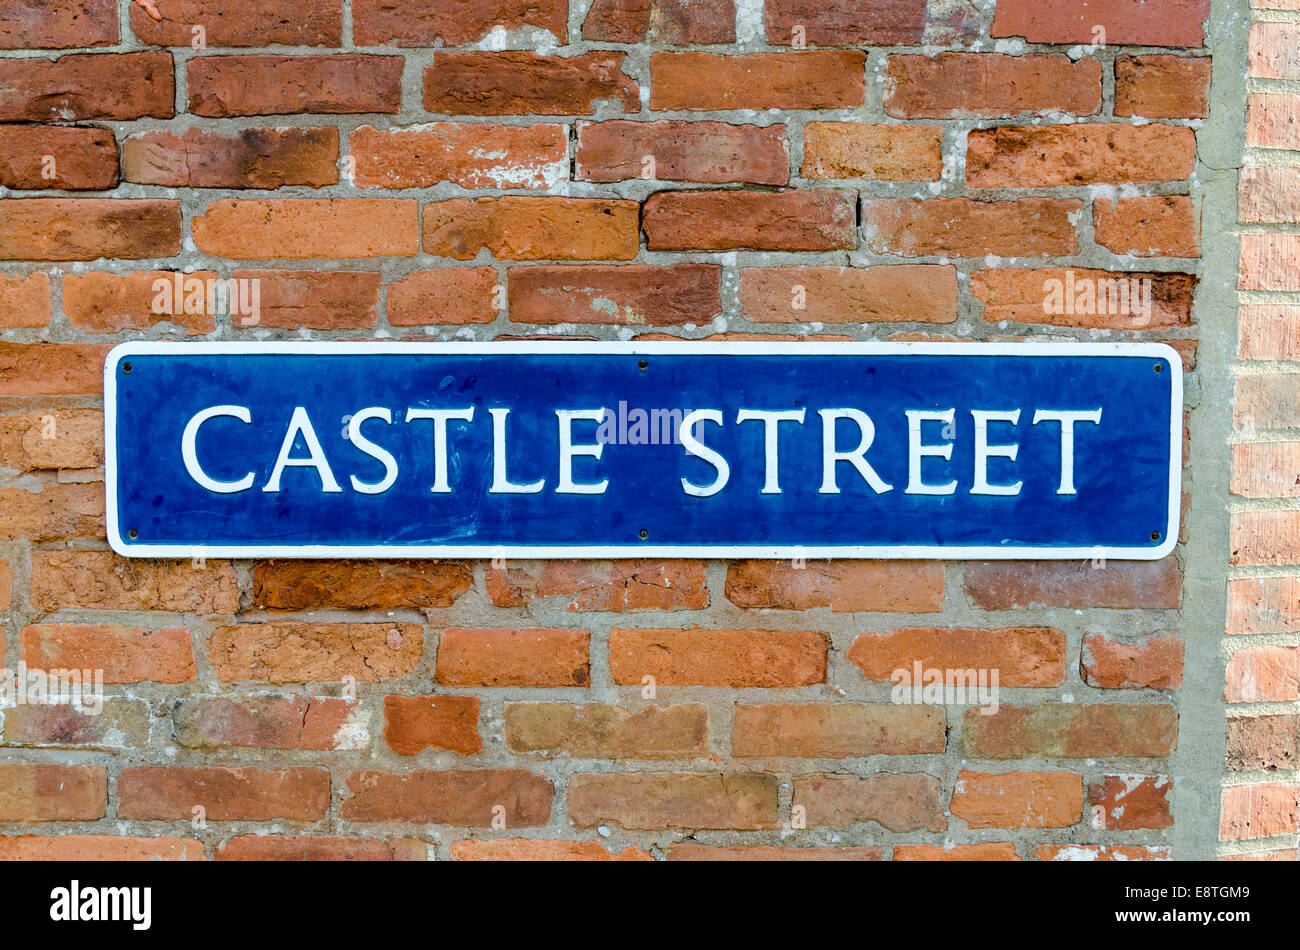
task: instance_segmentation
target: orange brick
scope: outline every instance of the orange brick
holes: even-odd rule
[[[1300,786],[1282,783],[1230,786],[1223,789],[1221,795],[1221,809],[1220,840],[1229,841],[1260,838],[1296,833],[1300,828]]]
[[[479,324],[492,322],[498,315],[498,289],[500,282],[496,270],[491,267],[468,267],[417,271],[389,285],[387,299],[387,314],[389,323],[394,326],[422,326],[446,324]]]
[[[824,682],[827,642],[824,633],[742,630],[614,630],[609,635],[610,668],[616,683],[639,686],[648,675],[659,685],[688,685],[748,687],[792,687]]]
[[[105,625],[42,624],[25,627],[21,633],[24,663],[32,669],[85,669],[102,670],[105,683],[129,683],[144,682],[179,683],[197,680],[196,666],[189,630],[175,628],[152,631],[143,628]]]
[[[307,822],[323,818],[330,803],[330,774],[325,768],[307,767],[267,770],[254,767],[168,766],[138,766],[122,770],[117,782],[118,818],[132,820],[191,820],[199,807],[205,820],[214,821],[265,821],[278,819]]]
[[[356,160],[354,182],[358,187],[407,188],[428,188],[447,181],[469,189],[546,189],[568,179],[568,138],[564,125],[501,126],[442,122],[404,129],[380,130],[365,125],[351,132],[349,154]]]
[[[397,608],[439,608],[452,606],[473,584],[472,572],[465,563],[426,560],[324,561],[287,559],[258,562],[253,569],[253,605],[274,610],[304,610],[334,608],[360,610],[389,610]]]
[[[1020,562],[1008,561],[970,562],[965,566],[964,591],[975,606],[985,610],[1003,610],[1045,606],[1074,608],[1151,609],[1179,609],[1182,575],[1177,560],[1171,557],[1159,561],[1141,562],[1107,562],[1104,568],[1093,568],[1089,562]]]
[[[0,275],[0,329],[44,328],[50,324],[51,306],[48,274],[34,273],[23,277],[19,276],[9,277]]]
[[[1212,61],[1207,57],[1185,57],[1169,55],[1118,56],[1115,62],[1115,116],[1140,116],[1153,119],[1168,118],[1203,118],[1207,116]]]
[[[1034,851],[1034,856],[1037,860],[1050,861],[1127,861],[1172,860],[1171,850],[1166,847],[1111,845],[1077,845],[1073,844],[1057,845],[1039,845]]]
[[[116,45],[120,39],[117,4],[112,0],[70,0],[57,4],[49,4],[36,0],[11,0],[0,8],[0,49],[40,49],[79,48]]]
[[[181,251],[181,214],[179,201],[163,199],[68,198],[0,199],[0,260],[82,261],[103,258],[134,259],[173,256]]]
[[[103,462],[103,414],[99,410],[83,409],[50,409],[46,411],[0,415],[0,465],[23,472],[92,469],[98,468]]]
[[[43,57],[11,58],[0,61],[0,86],[7,92],[0,104],[0,121],[33,122],[66,122],[96,120],[124,121],[147,117],[166,119],[175,115],[174,67],[171,53],[153,51],[115,54],[69,54],[52,61]]]
[[[640,91],[636,82],[623,71],[624,52],[604,50],[569,56],[555,56],[526,51],[484,52],[438,52],[424,74],[424,109],[429,112],[452,115],[594,115],[600,102],[619,103],[624,112],[634,113],[640,110]]]
[[[709,602],[704,562],[692,560],[551,561],[521,562],[519,567],[487,568],[487,594],[496,606],[521,606],[539,598],[561,597],[570,598],[564,608],[569,611],[612,611],[703,609]]]
[[[1300,633],[1300,576],[1259,578],[1236,578],[1228,580],[1228,613],[1226,629],[1228,634],[1271,633]]]
[[[103,766],[6,763],[0,765],[0,821],[40,822],[45,821],[93,821],[105,817],[107,804],[107,773]]]
[[[111,346],[104,345],[34,343],[23,344],[0,341],[0,396],[95,395],[102,393],[104,359]]]
[[[52,835],[0,836],[0,861],[148,861],[165,860],[172,861],[203,860],[205,856],[203,844],[197,840],[171,837],[122,837],[111,835],[76,835],[65,834]]]
[[[900,628],[885,634],[864,633],[857,636],[844,657],[861,669],[866,679],[891,680],[897,670],[905,670],[910,682],[914,663],[919,662],[925,670],[997,670],[999,687],[1061,685],[1065,672],[1066,635],[1061,631],[1045,627],[1026,627],[1001,629],[939,628]]]
[[[713,846],[682,842],[668,845],[667,861],[745,862],[749,861],[832,862],[883,861],[881,849],[875,846],[841,847],[754,845]]]
[[[419,250],[417,204],[414,199],[280,199],[254,200],[224,199],[210,203],[204,213],[193,219],[194,243],[206,253],[236,259],[366,258],[415,255]]]
[[[373,839],[312,836],[261,835],[252,834],[235,837],[223,843],[214,853],[214,860],[227,861],[422,861],[427,859],[427,847],[419,841],[406,839],[377,840]]]
[[[1231,553],[1229,563],[1234,566],[1269,565],[1300,565],[1300,510],[1275,510],[1238,511],[1232,514],[1230,526]]]
[[[943,602],[945,581],[943,564],[933,561],[886,561],[834,560],[814,563],[802,569],[794,569],[788,562],[771,560],[748,560],[729,563],[725,588],[727,599],[740,607],[762,609],[810,609],[829,606],[835,612],[877,611],[911,613],[930,613],[940,611]]]
[[[1093,205],[1096,242],[1117,254],[1144,257],[1178,257],[1189,258],[1199,256],[1199,226],[1192,198],[1185,196],[1161,196],[1118,199],[1097,199]]]
[[[1090,634],[1084,637],[1082,649],[1081,670],[1084,681],[1093,687],[1111,689],[1177,689],[1182,683],[1184,644],[1175,631],[1147,637],[1143,642],[1131,645],[1101,633]]]
[[[937,779],[925,773],[895,773],[879,772],[865,777],[846,774],[823,774],[797,777],[794,782],[792,806],[802,808],[809,828],[822,827],[847,827],[860,823],[875,822],[886,829],[897,833],[924,830],[933,832],[945,830],[948,826],[940,799],[941,786]]]
[[[870,124],[843,122],[808,122],[804,130],[804,157],[801,174],[809,179],[867,179],[889,181],[938,181],[942,173],[942,127],[932,125]]]
[[[819,50],[787,53],[728,56],[702,52],[654,52],[650,59],[651,90],[650,109],[654,111],[693,110],[856,108],[864,103],[866,53],[854,50]]]
[[[1083,794],[1082,775],[1070,772],[1015,772],[999,774],[988,774],[963,770],[958,776],[950,810],[955,817],[964,819],[970,828],[1062,828],[1077,824],[1082,818]]]
[[[0,540],[50,541],[82,537],[102,537],[104,532],[104,495],[102,486],[91,483],[54,483],[45,485],[39,493],[20,488],[0,489]]]
[[[128,181],[178,188],[247,188],[272,189],[292,185],[319,187],[338,183],[339,134],[336,128],[249,128],[228,134],[196,128],[178,134],[157,129],[128,136],[122,144],[123,178]]]
[[[732,737],[732,755],[738,757],[788,757],[843,758],[887,754],[943,753],[946,746],[946,718],[943,710],[932,706],[849,703],[825,703],[773,704],[736,707],[733,714]]]
[[[511,260],[631,260],[639,249],[638,206],[634,201],[546,196],[506,196],[490,198],[444,200],[426,203],[423,214],[424,249],[427,253],[459,260],[471,260],[484,248],[496,258]]]
[[[1012,117],[1023,113],[1093,115],[1100,111],[1102,94],[1100,61],[1093,56],[1074,60],[1063,54],[1007,55],[992,53],[943,52],[934,56],[914,55],[890,55],[885,80],[885,113],[902,118]]]
[[[519,838],[496,838],[492,839],[466,839],[453,842],[450,847],[451,858],[456,861],[639,861],[654,860],[652,855],[630,844],[616,854],[597,841],[542,840]]]
[[[1170,796],[1175,782],[1168,776],[1106,775],[1101,782],[1088,786],[1088,797],[1090,821],[1095,830],[1129,830],[1173,827]]]
[[[1023,269],[1005,268],[975,272],[971,278],[971,293],[984,303],[984,321],[1090,328],[1132,330],[1163,329],[1191,324],[1195,275],[1170,273],[1121,272],[1080,268],[1053,268]],[[1150,312],[1134,304],[1134,295],[1143,296],[1149,288]]]
[[[448,628],[442,631],[438,647],[436,681],[442,685],[465,686],[555,686],[586,687],[590,681],[588,647],[589,633],[585,630],[512,629],[482,629]]]
[[[507,827],[516,828],[545,825],[549,822],[554,789],[550,782],[530,772],[517,769],[448,771],[416,770],[403,775],[367,769],[348,774],[347,785],[352,796],[344,801],[342,812],[344,820],[454,825],[460,827],[491,827],[498,817],[504,818]]]
[[[927,845],[903,845],[895,847],[893,857],[895,861],[1019,861],[1013,842],[991,842],[989,843],[945,846]]]
[[[172,735],[181,746],[198,749],[244,748],[331,751],[364,749],[369,747],[368,714],[354,702],[339,698],[263,696],[240,698],[192,696],[187,695],[171,704]]]
[[[615,182],[640,179],[708,183],[746,182],[771,185],[786,185],[790,176],[790,153],[785,125],[759,126],[706,121],[673,121],[653,122],[613,120],[602,122],[579,122],[574,177],[578,181]]]
[[[479,699],[471,697],[439,696],[390,696],[384,698],[385,726],[385,741],[399,755],[414,755],[428,748],[449,750],[463,755],[476,755],[482,751],[482,741],[478,731]]]
[[[1073,255],[1079,249],[1075,224],[1082,204],[1076,199],[1025,198],[1013,201],[990,202],[959,198],[908,199],[902,198],[868,198],[861,201],[861,217],[865,246],[875,253],[902,256],[984,257],[991,254],[1008,257],[1035,257]]]
[[[592,827],[609,821],[627,829],[661,829],[674,828],[744,830],[775,828],[777,816],[777,780],[775,776],[746,773],[711,773],[639,772],[608,774],[580,774],[572,776],[569,782],[567,801],[570,820],[579,827]]]
[[[803,251],[850,249],[856,247],[855,224],[856,194],[845,190],[817,189],[806,191],[768,192],[723,191],[696,192],[676,191],[651,194],[643,206],[642,223],[649,250],[724,250],[739,249]]]
[[[360,682],[375,682],[407,675],[415,669],[422,653],[422,626],[410,623],[322,623],[279,621],[218,627],[209,638],[208,649],[214,673],[220,682],[335,682],[350,677]]]
[[[112,610],[156,610],[205,615],[234,613],[238,609],[239,595],[237,574],[229,561],[207,561],[201,569],[186,561],[148,561],[123,558],[111,552],[95,551],[33,551],[31,558],[31,604],[36,609],[49,612],[64,609]]]
[[[1224,698],[1226,702],[1257,702],[1276,701],[1285,702],[1300,699],[1300,646],[1267,646],[1242,649],[1233,653],[1228,661],[1225,675],[1226,683]]]
[[[86,332],[107,334],[129,329],[145,329],[161,323],[183,327],[190,336],[211,333],[216,327],[215,315],[208,308],[207,282],[217,280],[216,272],[202,271],[185,274],[168,271],[138,271],[125,274],[98,272],[65,275],[63,281],[63,308],[73,326]],[[175,289],[178,283],[185,298],[179,308],[175,305]],[[196,300],[201,301],[196,308],[190,306]],[[196,313],[186,313],[187,309],[198,309]]]
[[[687,263],[668,267],[632,264],[610,265],[544,266],[513,268],[509,273],[509,305],[511,322],[542,324],[598,324],[678,326],[683,324],[708,325],[723,312],[719,291],[720,265]]]
[[[398,113],[401,106],[402,57],[354,54],[323,56],[283,56],[265,55],[201,56],[188,60],[186,74],[189,113],[214,118],[266,115]]]
[[[0,185],[16,189],[108,190],[114,187],[118,179],[117,147],[112,134],[106,130],[55,126],[32,126],[0,125]]]
[[[1021,188],[1075,185],[1143,183],[1186,180],[1195,168],[1195,134],[1190,128],[1158,124],[1083,123],[1071,125],[1004,127],[970,131],[967,142],[967,186],[974,188]]]
[[[747,318],[764,323],[864,323],[887,322],[955,323],[957,316],[957,270],[949,265],[905,264],[858,267],[806,266],[742,268],[740,291],[741,308]]]
[[[1089,705],[1046,703],[1035,707],[1002,705],[997,712],[987,716],[979,709],[968,709],[966,716],[966,745],[972,755],[996,759],[1010,759],[1031,757],[1056,758],[1162,757],[1170,755],[1177,746],[1178,716],[1174,706],[1145,704],[1105,704]]]
[[[595,703],[579,705],[564,703],[507,703],[505,710],[505,736],[509,748],[516,752],[541,752],[587,758],[698,758],[708,754],[708,710],[704,705],[684,704],[665,707],[647,706],[632,712],[616,706]]]
[[[202,27],[208,46],[225,47],[284,45],[291,46],[340,46],[342,36],[342,11],[340,6],[308,0],[278,0],[273,4],[244,4],[227,0],[152,0],[149,13],[143,4],[133,3],[129,9],[132,32],[145,44],[165,46],[190,46],[194,39],[194,27]]]
[[[1233,446],[1233,470],[1231,488],[1232,493],[1249,498],[1283,498],[1300,496],[1300,442],[1238,444]]]

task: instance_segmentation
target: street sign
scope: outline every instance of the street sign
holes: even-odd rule
[[[194,343],[132,342],[114,348],[105,366],[107,524],[113,550],[140,557],[582,557],[1161,558],[1175,545],[1181,492],[1182,374],[1178,353],[1164,344],[690,343]]]

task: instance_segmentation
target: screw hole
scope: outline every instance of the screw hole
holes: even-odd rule
[[[133,365],[129,362],[122,363],[122,370],[123,374],[127,375],[131,374],[133,369]]]
[[[643,359],[638,362],[639,369],[643,372],[648,368],[648,360]]]
[[[1151,541],[1156,542],[1160,540],[1162,536],[1160,531],[1156,530],[1150,533],[1150,537]]]
[[[135,529],[130,529],[128,532],[128,537],[133,540],[138,538],[138,531]]]
[[[648,538],[649,534],[648,530],[643,528],[638,533],[641,540],[645,540]]]
[[[1154,364],[1153,369],[1154,373],[1159,374],[1163,373],[1163,364]]]

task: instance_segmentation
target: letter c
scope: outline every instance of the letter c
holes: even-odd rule
[[[254,473],[250,472],[242,479],[232,482],[215,481],[205,473],[199,464],[196,453],[196,441],[199,428],[205,422],[214,417],[234,417],[246,424],[251,424],[251,414],[249,408],[232,405],[218,405],[202,410],[189,420],[184,430],[182,440],[182,454],[185,466],[191,477],[202,487],[211,492],[224,494],[235,493],[251,488],[254,481]]]

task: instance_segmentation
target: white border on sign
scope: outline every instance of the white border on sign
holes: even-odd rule
[[[1156,342],[1114,343],[747,342],[694,342],[690,341],[620,342],[513,341],[497,342],[199,342],[133,341],[116,345],[105,358],[104,380],[106,522],[108,542],[122,556],[164,558],[216,557],[221,558],[589,558],[644,557],[751,558],[998,559],[1071,560],[1076,559],[1159,560],[1176,547],[1181,505],[1182,468],[1183,375],[1181,357],[1170,345]],[[178,354],[230,355],[279,353],[336,355],[408,354],[736,355],[826,355],[1081,356],[1140,357],[1166,360],[1171,373],[1169,505],[1162,543],[1149,547],[1105,547],[885,545],[808,546],[639,544],[538,546],[520,545],[200,545],[131,543],[121,538],[117,507],[116,394],[118,363],[131,356]]]

